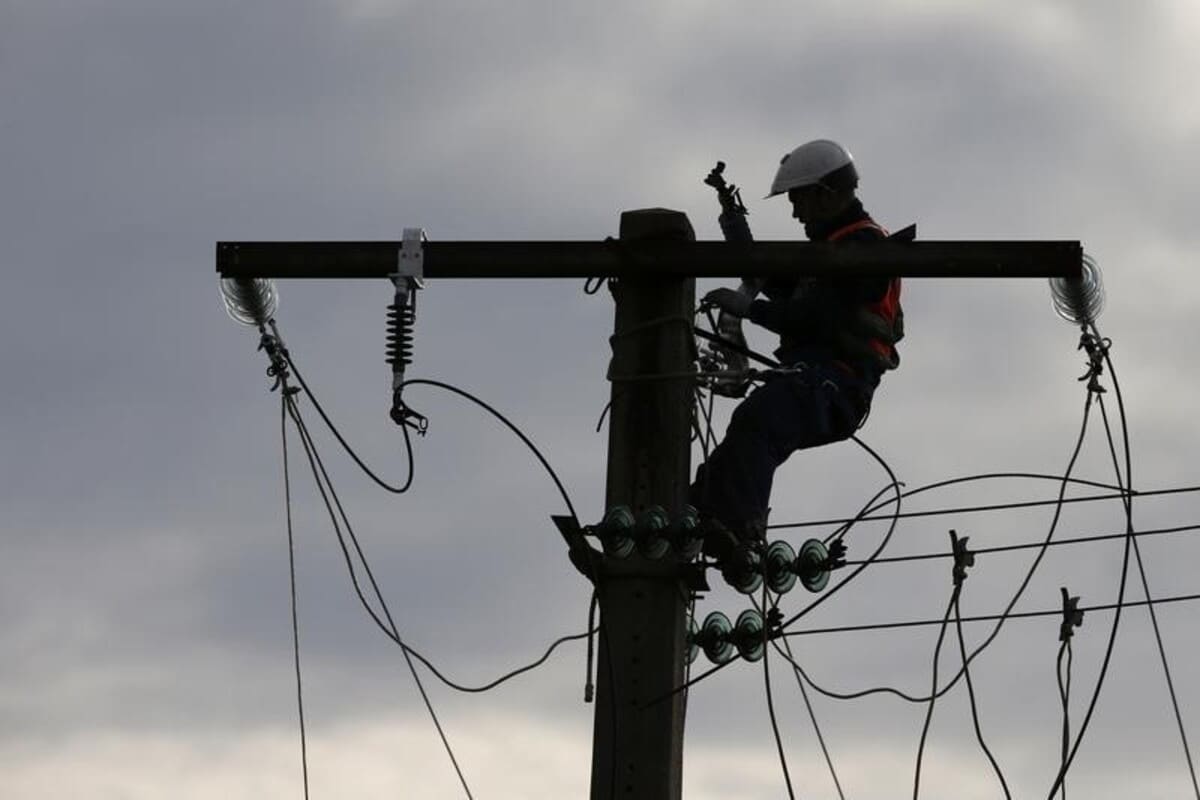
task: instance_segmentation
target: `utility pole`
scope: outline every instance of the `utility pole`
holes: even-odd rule
[[[659,208],[623,213],[619,242],[295,242],[217,242],[217,269],[223,278],[389,278],[404,261],[407,274],[425,278],[614,278],[615,313],[606,501],[608,510],[623,505],[639,513],[657,504],[673,517],[684,507],[690,476],[690,438],[694,359],[693,316],[696,277],[802,277],[883,275],[909,277],[1081,277],[1082,249],[1078,241],[1018,242],[879,242],[865,243],[755,242],[751,243],[697,242],[685,214]],[[685,564],[674,551],[657,560],[636,553],[625,559],[612,558],[586,544],[578,519],[554,518],[571,547],[571,561],[594,582],[602,611],[591,781],[591,800],[680,800],[686,692],[671,692],[682,685],[687,651],[687,605],[692,587]]]
[[[663,800],[681,798],[683,740],[686,694],[681,692],[648,706],[683,683],[685,661],[688,589],[681,577],[679,558],[673,551],[660,560],[649,560],[636,552],[622,561],[603,559],[594,577],[604,624],[600,632],[591,786],[592,800],[620,797],[632,800]],[[625,277],[611,284],[616,305],[610,374],[612,380],[606,499],[606,508],[626,506],[638,514],[657,504],[675,517],[685,505],[690,475],[690,447],[694,377],[656,378],[652,376],[683,375],[694,368],[695,347],[691,329],[695,297],[695,279],[649,275]],[[622,214],[620,241],[693,241],[691,222],[679,212],[655,209]]]

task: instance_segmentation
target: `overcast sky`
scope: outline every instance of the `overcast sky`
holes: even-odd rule
[[[551,3],[540,2],[5,0],[0,5],[0,454],[0,793],[6,800],[301,797],[278,408],[253,331],[230,322],[220,306],[212,251],[218,239],[398,239],[402,227],[423,226],[431,239],[600,239],[616,233],[621,210],[659,205],[687,212],[701,239],[718,239],[715,198],[701,180],[719,158],[744,191],[759,238],[800,238],[783,201],[761,201],[781,155],[808,138],[835,137],[856,154],[866,208],[893,230],[915,221],[924,239],[1079,239],[1101,265],[1109,298],[1102,318],[1128,411],[1137,489],[1199,485],[1195,311],[1200,115],[1195,86],[1200,13],[1190,2]],[[422,386],[409,399],[430,418],[411,493],[396,499],[366,481],[323,432],[317,439],[403,635],[455,680],[476,685],[537,657],[555,637],[585,630],[590,587],[570,566],[549,516],[564,511],[555,488],[517,439],[471,405]],[[1077,332],[1053,315],[1045,281],[909,280],[902,368],[885,378],[863,437],[910,487],[981,471],[1063,472],[1076,438],[1085,396]],[[593,431],[604,404],[612,301],[571,281],[431,281],[421,298],[413,376],[452,381],[504,411],[543,448],[587,522],[602,515],[606,436]],[[399,653],[362,613],[294,437],[292,467],[302,656],[313,798],[464,797]],[[475,798],[585,797],[588,787],[593,706],[583,704],[584,645],[564,645],[543,668],[483,695],[460,695],[423,676]],[[281,282],[278,323],[307,379],[364,459],[397,481],[405,474],[401,441],[388,416],[390,374],[383,358],[385,282]],[[1125,612],[1104,690],[1068,783],[1074,797],[1176,799],[1193,793],[1146,610]],[[1044,797],[1056,773],[1060,716],[1055,680],[1058,619],[1011,620],[973,669],[984,732],[1016,797]],[[693,800],[785,797],[759,666],[737,664],[694,688],[689,699],[684,795]],[[909,795],[923,709],[884,695],[851,702],[812,699],[846,798],[879,800]],[[926,692],[937,628],[797,637],[796,656],[820,685],[842,692],[883,685]],[[794,456],[776,478],[774,521],[849,516],[888,481],[878,464],[849,443]],[[940,617],[950,592],[949,564],[940,560],[874,566],[796,628]],[[995,798],[1000,788],[975,740],[961,686],[936,707],[924,764],[925,798]],[[1116,601],[1122,544],[1110,541],[1049,551],[1017,610],[1056,609],[1061,585],[1090,605]],[[1051,509],[954,515],[904,520],[886,554],[944,551],[951,527],[980,547],[1040,540]],[[799,797],[837,797],[793,677],[777,659],[772,670],[785,750]],[[1197,605],[1177,602],[1158,611],[1186,728],[1200,747]],[[1153,595],[1194,594],[1200,541],[1186,533],[1142,540]],[[965,615],[999,612],[1034,556],[1028,551],[980,556],[962,595]],[[995,480],[926,493],[911,510],[1053,497],[1054,482]],[[1075,639],[1071,721],[1077,727],[1095,684],[1112,614],[1088,614]],[[1139,529],[1200,523],[1195,494],[1139,500]],[[1122,532],[1118,503],[1069,506],[1056,536]],[[1097,413],[1075,475],[1109,483],[1114,477]],[[885,531],[878,523],[855,529],[850,557],[865,558]],[[746,600],[719,588],[697,606],[737,616]],[[800,590],[781,605],[794,612],[811,598]],[[979,643],[991,627],[972,624],[966,638]],[[957,663],[951,635],[942,674]],[[786,531],[796,544],[815,529]]]

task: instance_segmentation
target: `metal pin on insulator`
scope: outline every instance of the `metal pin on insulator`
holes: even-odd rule
[[[685,561],[692,561],[700,552],[703,545],[703,538],[700,528],[699,514],[696,508],[686,504],[669,531],[670,543],[680,558]]]

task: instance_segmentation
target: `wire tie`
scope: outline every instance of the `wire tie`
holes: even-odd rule
[[[1062,602],[1062,622],[1060,627],[1059,642],[1067,642],[1072,638],[1075,627],[1081,626],[1085,612],[1078,608],[1080,596],[1069,596],[1067,587],[1060,587]]]
[[[952,574],[953,582],[956,587],[960,586],[967,577],[967,568],[975,565],[975,553],[967,548],[968,537],[963,537],[959,539],[955,530],[951,529],[949,533],[951,539],[954,562]]]

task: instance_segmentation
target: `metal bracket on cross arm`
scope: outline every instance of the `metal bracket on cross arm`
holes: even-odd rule
[[[426,237],[423,228],[404,228],[397,264],[396,277],[408,277],[420,280],[424,278],[424,244]]]

